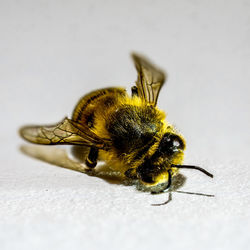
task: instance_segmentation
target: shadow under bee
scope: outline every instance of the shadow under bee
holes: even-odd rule
[[[26,155],[31,157],[56,166],[79,172],[84,173],[91,176],[99,177],[110,183],[115,184],[123,184],[123,178],[120,173],[112,171],[109,167],[105,164],[99,166],[94,169],[90,169],[84,164],[84,160],[88,151],[88,148],[78,146],[74,146],[72,150],[72,156],[77,159],[72,159],[64,148],[52,147],[45,146],[41,145],[20,145],[20,151]],[[82,161],[78,161],[79,158]]]
[[[72,146],[71,151],[73,157],[70,157],[66,150],[64,148],[43,146],[44,145],[21,145],[20,149],[22,153],[31,157],[56,166],[87,174],[87,175],[101,178],[111,184],[126,185],[136,185],[137,181],[130,180],[121,173],[113,170],[106,164],[102,164],[98,165],[95,169],[89,169],[84,163],[89,151],[89,147],[77,146]],[[171,191],[174,191],[178,189],[183,186],[187,178],[181,174],[177,174],[179,175],[174,176],[172,182]]]

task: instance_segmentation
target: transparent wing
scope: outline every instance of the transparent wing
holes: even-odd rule
[[[38,144],[45,144],[49,145],[58,144],[65,144],[82,145],[94,147],[101,149],[108,149],[112,142],[108,139],[100,138],[87,127],[77,123],[67,118],[57,124],[48,126],[25,126],[20,129],[20,134],[22,137],[30,142]]]
[[[166,77],[164,72],[156,67],[152,63],[142,56],[137,54],[132,54],[132,56],[138,75],[138,77],[136,83],[137,88],[139,97],[140,97],[147,102],[153,105],[156,105],[159,93],[161,88],[164,83]]]

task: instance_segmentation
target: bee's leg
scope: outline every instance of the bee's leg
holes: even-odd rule
[[[95,167],[97,163],[98,153],[98,149],[97,149],[93,147],[91,147],[90,151],[87,158],[86,159],[86,164],[89,168],[93,168]]]
[[[134,85],[131,89],[132,97],[134,96],[138,96],[138,88],[135,86]]]
[[[124,173],[126,177],[130,178],[131,179],[137,179],[136,169],[134,168],[129,168],[128,171],[127,169],[125,173]]]

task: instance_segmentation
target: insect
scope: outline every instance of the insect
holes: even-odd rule
[[[116,87],[100,89],[92,92],[82,97],[76,106],[70,119],[66,117],[60,122],[54,125],[46,126],[25,126],[20,129],[20,135],[25,139],[32,143],[52,145],[57,144],[84,145],[90,148],[89,153],[86,159],[86,165],[91,169],[95,168],[98,160],[104,161],[114,169],[120,171],[127,178],[138,181],[145,191],[149,191],[152,193],[159,193],[170,188],[172,177],[176,175],[179,169],[184,168],[195,169],[200,171],[213,178],[213,175],[202,168],[196,166],[182,165],[186,143],[182,135],[169,123],[165,120],[166,114],[156,106],[159,93],[163,85],[166,78],[164,72],[142,56],[137,54],[131,54],[138,74],[135,86],[131,88],[131,95],[128,94],[125,89]]]

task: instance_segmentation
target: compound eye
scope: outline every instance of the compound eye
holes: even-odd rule
[[[173,146],[177,148],[181,148],[182,146],[181,145],[183,144],[179,137],[178,137],[174,139],[173,140]]]
[[[164,151],[170,155],[175,151],[180,149],[184,149],[184,143],[182,139],[177,135],[169,133],[166,133],[164,136],[160,146],[161,147],[161,151]]]

